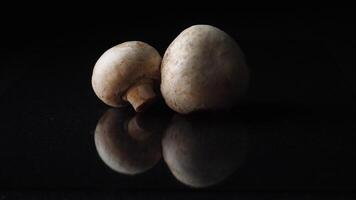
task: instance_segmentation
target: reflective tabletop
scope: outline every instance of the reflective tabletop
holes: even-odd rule
[[[302,28],[271,26],[235,26],[233,19],[226,17],[225,23],[216,24],[235,38],[246,55],[246,59],[252,73],[248,91],[243,102],[230,110],[210,112],[199,112],[188,115],[177,114],[166,106],[161,97],[146,112],[136,113],[131,107],[115,108],[108,107],[95,96],[90,83],[93,66],[100,55],[108,48],[120,42],[138,38],[153,44],[162,55],[175,34],[186,27],[186,23],[162,27],[156,24],[145,27],[146,33],[141,37],[140,27],[130,26],[126,29],[112,28],[112,32],[89,28],[61,34],[53,33],[56,37],[39,38],[38,43],[30,42],[17,49],[2,50],[2,63],[0,69],[0,191],[26,192],[49,191],[57,192],[70,191],[94,192],[97,196],[118,192],[175,193],[178,197],[181,193],[232,194],[291,193],[302,196],[307,193],[328,195],[352,192],[355,187],[356,129],[355,80],[344,54],[340,53],[342,48],[326,36],[316,36],[313,27]]]

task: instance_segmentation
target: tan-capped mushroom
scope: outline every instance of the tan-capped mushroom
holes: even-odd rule
[[[194,25],[181,32],[169,46],[164,55],[161,67],[161,92],[168,106],[179,113],[188,113],[199,110],[212,110],[228,108],[235,105],[246,89],[249,81],[249,74],[243,53],[237,43],[227,34],[218,28],[208,25]]]
[[[128,101],[138,113],[148,107],[154,100],[156,96],[155,90],[155,86],[159,84],[160,76],[160,69],[161,57],[157,51],[151,46],[143,42],[137,41],[128,41],[113,47],[106,51],[97,61],[93,70],[92,79],[92,86],[97,96],[106,104],[115,107],[120,107],[127,104]]]

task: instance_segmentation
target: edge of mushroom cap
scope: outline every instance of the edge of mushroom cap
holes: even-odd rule
[[[148,79],[153,80],[154,85],[158,85],[161,77],[160,74],[160,66],[162,58],[157,50],[147,43],[140,41],[127,41],[114,46],[104,52],[99,58],[95,64],[91,79],[91,84],[96,95],[105,103],[114,107],[121,107],[126,105],[129,103],[123,99],[123,96],[129,88],[136,84],[139,80]],[[112,68],[122,68],[121,64],[125,64],[131,67],[125,67],[126,71],[121,69],[114,73],[112,71],[108,70],[100,75],[97,75],[98,71],[102,70],[108,66]],[[113,87],[108,83],[101,85],[103,81],[97,80],[98,79],[105,80],[105,78],[99,76],[111,77],[115,83]],[[113,88],[118,88],[114,94],[112,93]],[[117,80],[119,76],[125,78],[122,80]],[[119,56],[120,53],[124,53],[124,56]],[[145,69],[147,70],[137,70],[137,68]],[[108,92],[104,92],[103,90],[112,90]],[[111,56],[115,58],[110,58]]]

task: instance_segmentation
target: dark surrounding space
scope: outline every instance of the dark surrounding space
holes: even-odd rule
[[[66,199],[83,198],[103,199],[128,198],[183,197],[188,196],[218,198],[224,195],[243,199],[262,198],[315,199],[313,197],[350,198],[355,188],[356,129],[355,118],[356,111],[355,102],[356,88],[354,24],[352,9],[329,8],[325,9],[275,9],[246,9],[231,7],[225,9],[201,8],[169,9],[121,11],[93,12],[83,9],[83,15],[72,10],[13,12],[1,14],[0,67],[0,183],[1,199],[35,197]],[[152,45],[163,55],[170,42],[184,29],[195,24],[211,24],[223,30],[235,38],[244,52],[251,71],[250,87],[243,105],[228,113],[215,113],[229,125],[219,122],[217,126],[209,129],[213,125],[203,117],[187,118],[187,123],[192,123],[201,136],[205,130],[213,130],[225,140],[229,135],[220,130],[221,125],[228,132],[234,131],[237,126],[242,126],[247,132],[246,154],[236,170],[222,181],[206,188],[192,188],[182,183],[173,176],[163,158],[150,170],[135,176],[128,176],[113,171],[102,161],[97,152],[94,139],[96,125],[108,107],[97,98],[92,90],[90,80],[93,66],[102,53],[114,45],[131,40],[140,40]],[[161,99],[145,117],[155,119],[152,123],[170,126],[170,117],[176,114],[167,108]],[[209,137],[200,136],[202,141],[208,141]],[[212,167],[217,164],[211,155]],[[207,128],[201,128],[205,123]]]

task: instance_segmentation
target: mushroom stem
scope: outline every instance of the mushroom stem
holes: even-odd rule
[[[142,111],[153,102],[156,96],[155,92],[153,90],[153,83],[150,81],[146,82],[142,82],[135,85],[128,89],[124,98],[127,101],[133,106],[136,112],[140,112]]]

